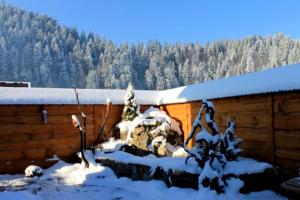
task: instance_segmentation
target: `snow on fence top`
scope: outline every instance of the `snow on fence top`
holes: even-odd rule
[[[137,103],[144,105],[156,105],[174,103],[180,103],[205,99],[212,99],[247,95],[294,90],[300,90],[300,64],[296,64],[268,70],[260,72],[250,73],[242,75],[198,84],[160,91],[135,90]],[[42,88],[0,88],[0,105],[18,105],[23,104],[27,105],[44,104],[76,104],[76,101],[74,89]],[[123,104],[126,90],[98,89],[78,89],[80,104],[105,104],[108,98],[109,98],[112,104]]]
[[[293,64],[295,65],[290,65],[258,72],[245,74],[238,76],[226,78],[218,80],[205,82],[200,84],[196,84],[168,90],[166,90],[160,93],[158,99],[160,104],[177,103],[199,100],[204,99],[211,99],[250,95],[275,92],[296,90],[300,90],[300,64]]]
[[[27,105],[46,104],[59,104],[68,105],[77,104],[75,93],[74,89],[46,88],[0,88],[0,105],[6,105],[23,104]],[[85,104],[89,105],[98,104],[106,104],[108,99],[113,104],[123,104],[126,90],[112,89],[77,89],[78,94],[79,98],[80,104]],[[156,91],[137,90],[135,93],[137,97],[137,103],[146,105],[150,105],[155,104],[155,99],[158,92]]]

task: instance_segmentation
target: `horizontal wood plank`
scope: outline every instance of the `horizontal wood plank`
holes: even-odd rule
[[[287,159],[291,160],[300,161],[300,150],[298,149],[293,149],[281,148],[277,148],[275,151],[275,153],[276,157],[281,158]]]
[[[279,115],[275,115],[274,120],[274,128],[277,129],[294,130],[300,130],[300,113],[293,113],[295,114]]]
[[[277,148],[281,148],[296,149],[300,150],[300,131],[284,130],[276,130],[275,133],[275,144]]]
[[[275,114],[285,114],[296,113],[300,113],[300,98],[298,99],[285,99],[275,100],[274,103],[274,110]]]

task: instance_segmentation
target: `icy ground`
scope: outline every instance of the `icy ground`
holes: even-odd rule
[[[229,186],[224,194],[218,195],[213,191],[202,188],[198,191],[191,189],[183,189],[174,187],[168,188],[162,181],[132,181],[127,178],[117,178],[109,168],[98,165],[91,165],[89,169],[85,169],[83,165],[79,164],[70,164],[60,161],[49,169],[44,170],[44,175],[39,178],[24,178],[24,175],[0,175],[0,200],[26,200],[45,199],[68,200],[68,199],[77,200],[86,199],[91,200],[95,199],[108,200],[149,200],[162,199],[166,200],[183,199],[223,200],[242,199],[264,200],[269,199],[275,200],[284,198],[271,191],[267,191],[251,193],[247,195],[237,193],[243,182],[235,179],[231,180]]]

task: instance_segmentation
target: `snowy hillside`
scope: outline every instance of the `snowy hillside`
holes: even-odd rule
[[[75,86],[79,88],[126,88],[130,81],[137,89],[167,89],[236,75],[299,62],[300,58],[300,42],[281,33],[267,37],[257,36],[248,37],[238,40],[227,40],[211,42],[206,44],[201,44],[197,42],[168,44],[150,40],[147,44],[140,43],[134,44],[117,44],[110,40],[99,36],[97,34],[80,32],[76,29],[61,25],[54,19],[45,15],[37,14],[0,3],[0,80],[21,81],[30,81],[33,87],[48,87],[71,88]]]

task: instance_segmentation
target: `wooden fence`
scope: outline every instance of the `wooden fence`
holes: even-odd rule
[[[79,149],[80,140],[78,131],[72,127],[71,115],[76,113],[79,118],[80,116],[77,106],[55,105],[56,106],[41,105],[39,106],[0,106],[0,174],[5,173],[10,173],[23,172],[25,167],[32,163],[40,165],[44,167],[50,166],[54,162],[45,162],[46,159],[56,155],[63,159],[69,160]],[[97,105],[93,106],[82,106],[87,115],[87,139],[88,145],[91,145],[95,139],[105,113],[105,106]],[[123,106],[113,106],[111,109],[111,114],[107,121],[107,133],[110,134],[113,130],[114,125],[120,120],[120,114],[122,111]],[[47,109],[48,115],[48,123],[44,124],[42,117],[42,111]]]
[[[236,134],[244,140],[241,146],[243,150],[243,155],[255,158],[259,160],[266,161],[295,173],[300,166],[300,91],[293,92],[271,93],[270,94],[247,96],[212,100],[216,109],[215,120],[219,127],[221,133],[225,131],[228,115],[236,122]],[[172,105],[165,105],[161,107],[171,116],[176,118],[181,122],[185,139],[192,127],[192,124],[201,106],[201,101]]]
[[[220,99],[213,100],[216,110],[215,119],[222,133],[225,129],[228,115],[236,122],[236,134],[243,139],[242,147],[243,151],[243,155],[270,162],[276,165],[292,169],[296,169],[300,167],[300,91],[277,93],[239,97]],[[18,173],[23,172],[26,166],[32,163],[40,165],[44,167],[50,166],[54,162],[44,160],[52,157],[54,154],[61,158],[68,160],[79,150],[79,136],[77,131],[72,127],[71,120],[71,115],[75,114],[79,115],[77,105],[22,105],[6,106],[2,105],[0,108],[0,174],[7,173]],[[197,114],[201,105],[200,101],[186,103],[162,105],[160,108],[179,121],[184,132],[184,139],[189,134],[193,121]],[[95,140],[105,112],[105,105],[89,105],[82,108],[87,114],[87,121],[88,143],[91,144]],[[114,126],[120,119],[123,107],[122,105],[113,105],[110,114],[107,124],[107,134],[105,137],[113,136]],[[42,110],[48,110],[48,123],[44,124],[42,117]],[[146,109],[149,106],[142,106],[142,110]]]

